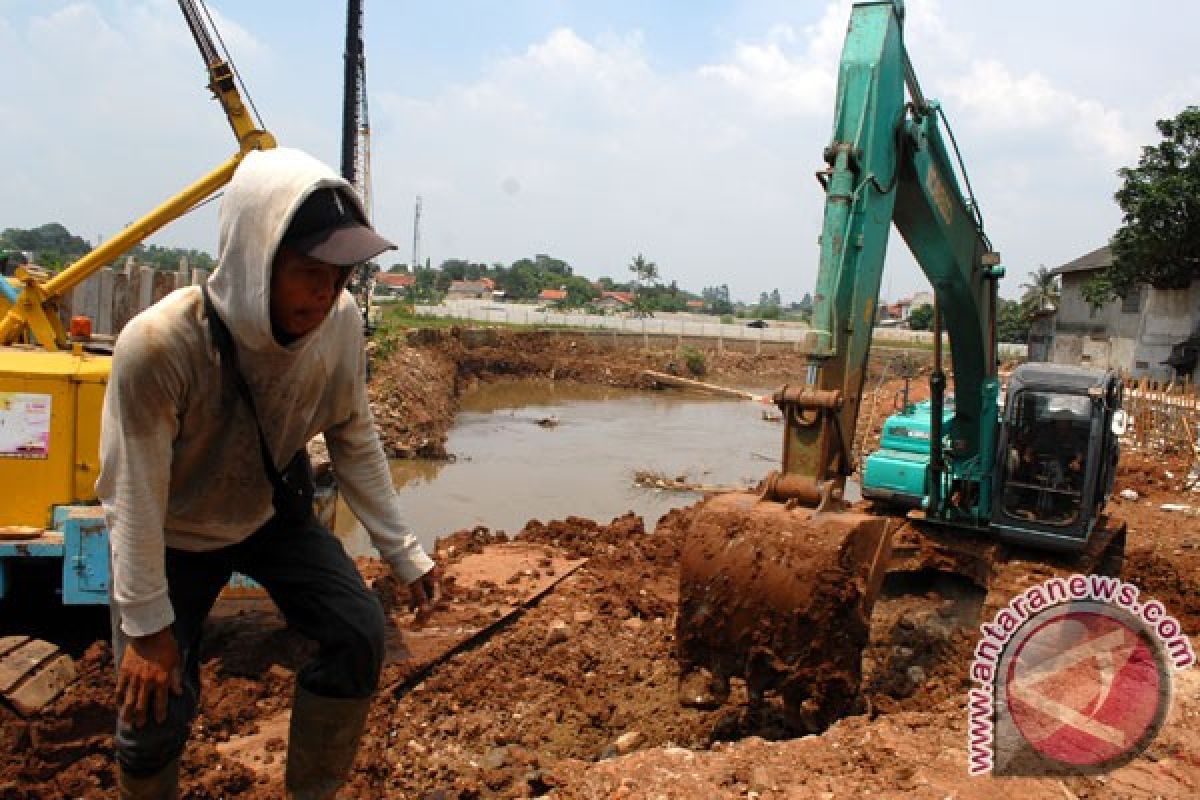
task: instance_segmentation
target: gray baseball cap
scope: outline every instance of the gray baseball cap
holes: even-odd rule
[[[386,250],[396,249],[396,245],[379,235],[360,217],[357,205],[338,189],[322,188],[311,192],[295,213],[280,243],[291,249],[324,262],[340,266],[350,266],[368,261]]]

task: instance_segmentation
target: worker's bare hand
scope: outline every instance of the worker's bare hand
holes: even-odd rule
[[[116,694],[116,702],[120,717],[125,723],[140,727],[145,723],[152,707],[155,720],[162,725],[167,719],[168,691],[177,695],[182,694],[182,678],[180,653],[170,626],[154,634],[130,638],[119,667]]]
[[[423,619],[431,613],[441,598],[441,588],[442,572],[440,566],[434,565],[426,574],[409,584],[410,598],[410,608],[416,611],[417,619]]]

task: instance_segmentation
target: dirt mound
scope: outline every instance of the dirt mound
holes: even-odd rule
[[[373,376],[368,388],[373,416],[388,454],[394,458],[444,458],[446,433],[456,409],[455,394],[455,362],[437,346],[417,347],[402,345],[394,350],[378,354],[373,359]]]
[[[823,735],[773,742],[788,733],[776,717],[746,715],[747,689],[735,679],[728,710],[687,709],[678,704],[675,626],[681,533],[692,523],[691,508],[668,514],[651,533],[631,514],[605,524],[579,519],[529,523],[516,538],[590,559],[537,604],[479,645],[453,656],[421,683],[398,695],[385,687],[377,699],[346,798],[409,797],[534,797],[553,791],[557,797],[733,797],[838,796],[913,791],[930,796],[987,797],[997,785],[967,778],[963,764],[965,673],[977,634],[968,610],[979,607],[972,589],[933,583],[894,585],[874,615],[864,664],[865,714],[837,722]],[[206,691],[183,766],[185,798],[280,797],[284,740],[268,726],[266,772],[250,771],[216,750],[230,736],[252,734],[289,705],[295,673],[309,645],[286,630],[276,614],[258,607],[232,607],[212,620],[202,659]],[[113,671],[108,645],[97,642],[80,660],[81,679],[42,716],[26,722],[0,708],[4,765],[0,770],[0,798],[112,797],[115,779],[111,757]],[[1125,577],[1165,603],[1193,635],[1200,629],[1200,547],[1193,518],[1136,503],[1121,503],[1132,528]],[[1186,755],[1195,750],[1172,727],[1155,746],[1155,759],[1140,759],[1160,796],[1179,796],[1183,780],[1200,781],[1200,767]],[[449,561],[496,545],[506,537],[478,527],[443,540],[438,551]],[[1062,797],[1060,784],[1030,781],[1013,790],[1024,796]],[[1103,796],[1107,790],[1095,777],[1067,782],[1076,796]],[[385,567],[365,558],[359,565],[386,595]],[[384,687],[400,686],[407,675],[402,665],[386,668]],[[1199,714],[1200,686],[1177,692]],[[405,600],[401,587],[392,586],[388,607],[395,612]]]
[[[436,786],[447,797],[525,797],[544,793],[553,783],[552,767],[562,758],[592,760],[613,755],[634,740],[644,747],[669,743],[705,746],[718,716],[678,707],[671,613],[676,606],[677,586],[674,556],[678,551],[677,526],[665,523],[648,535],[639,517],[627,515],[606,526],[583,519],[530,523],[515,540],[543,543],[591,560],[503,633],[475,650],[456,655],[433,676],[404,697],[377,704],[352,796],[422,796]],[[668,515],[676,523],[683,514]]]
[[[1124,490],[1133,490],[1142,500],[1162,502],[1178,501],[1176,494],[1186,491],[1187,479],[1191,466],[1183,457],[1158,454],[1152,455],[1139,452],[1123,453],[1118,468],[1113,495],[1119,495]]]

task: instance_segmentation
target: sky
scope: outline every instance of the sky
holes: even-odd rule
[[[779,289],[785,301],[797,300],[815,286],[824,195],[814,176],[830,137],[838,62],[851,4],[848,0],[448,0],[441,2],[365,0],[365,41],[371,132],[372,213],[376,226],[400,246],[382,264],[411,261],[415,198],[422,197],[419,259],[505,263],[542,253],[568,261],[579,275],[628,280],[630,262],[640,253],[686,290],[728,284],[735,299],[756,301],[760,292]],[[1034,268],[1061,264],[1105,244],[1122,219],[1113,199],[1120,167],[1136,165],[1141,147],[1158,141],[1154,120],[1173,116],[1200,96],[1194,33],[1200,26],[1200,4],[1190,0],[907,0],[904,41],[926,96],[940,100],[957,138],[989,235],[1008,270],[1000,294],[1014,298]],[[93,243],[115,232],[233,154],[235,143],[174,0],[0,0],[0,46],[7,73],[0,92],[1,228],[60,223]],[[307,150],[337,168],[340,151],[345,4],[334,0],[206,0],[264,125],[282,144]],[[217,252],[215,202],[155,233],[149,242]],[[926,281],[898,235],[891,236],[882,295],[890,301],[926,288]]]

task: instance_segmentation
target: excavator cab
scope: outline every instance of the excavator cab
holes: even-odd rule
[[[1084,548],[1112,487],[1119,448],[1114,417],[1120,410],[1121,386],[1115,372],[1051,364],[1024,364],[1011,375],[997,452],[992,527],[1002,539],[1043,549],[1077,552]]]

